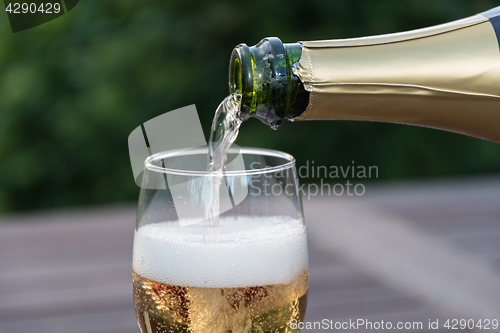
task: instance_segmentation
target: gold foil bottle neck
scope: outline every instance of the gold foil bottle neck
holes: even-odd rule
[[[295,120],[346,119],[401,123],[441,129],[460,133],[494,141],[500,142],[500,53],[496,32],[488,17],[479,14],[465,19],[433,27],[402,33],[371,37],[337,40],[302,42],[302,56],[296,73],[311,93],[309,107]]]

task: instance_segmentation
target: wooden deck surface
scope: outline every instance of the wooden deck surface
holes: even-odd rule
[[[304,201],[310,248],[310,292],[306,321],[363,319],[371,321],[411,322],[422,321],[426,332],[428,320],[444,322],[447,318],[472,319],[500,317],[500,177],[457,181],[416,183],[403,185],[367,186],[365,197],[319,197]],[[131,262],[135,207],[124,206],[4,216],[0,220],[0,333],[139,333],[135,319],[131,289]]]

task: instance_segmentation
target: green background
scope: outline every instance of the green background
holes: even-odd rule
[[[134,183],[128,155],[127,139],[130,132],[142,123],[165,112],[195,103],[207,136],[215,108],[227,94],[228,61],[232,48],[243,41],[251,46],[266,36],[279,36],[284,42],[365,36],[421,28],[469,16],[499,6],[500,2],[481,0],[388,0],[282,1],[256,0],[247,2],[170,0],[147,1],[129,0],[83,0],[69,13],[44,25],[15,34],[11,32],[3,5],[0,15],[0,212],[110,203],[137,200],[139,188]],[[500,172],[500,145],[451,133],[402,125],[340,121],[322,122],[286,123],[276,132],[254,119],[243,124],[237,143],[241,146],[254,146],[283,150],[296,156],[299,166],[314,159],[316,165],[374,165],[379,167],[379,181],[466,176]]]

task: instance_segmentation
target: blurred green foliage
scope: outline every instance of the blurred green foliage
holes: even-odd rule
[[[285,42],[320,39],[355,37],[415,29],[459,19],[498,6],[498,2],[486,0],[386,0],[284,1],[256,0],[243,2],[229,1],[156,0],[83,0],[71,12],[47,24],[16,34],[10,32],[5,12],[0,13],[0,211],[9,211],[105,203],[137,200],[138,189],[134,183],[128,155],[127,137],[136,126],[162,113],[191,104],[196,104],[207,136],[215,108],[228,92],[227,81],[229,56],[233,47],[242,41],[252,46],[265,36],[278,36]],[[498,144],[434,130],[400,125],[339,121],[288,123],[275,132],[254,119],[242,125],[238,144],[283,150],[295,155],[300,166],[307,159],[322,165],[375,165],[379,167],[380,179],[395,179],[450,176],[500,172],[500,148]]]

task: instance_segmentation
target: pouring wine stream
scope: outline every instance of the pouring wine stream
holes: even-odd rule
[[[240,126],[242,122],[240,113],[241,99],[241,94],[231,94],[224,99],[217,109],[213,120],[209,142],[209,156],[208,170],[210,173],[209,181],[210,193],[211,197],[205,211],[205,215],[208,220],[208,224],[205,229],[205,242],[210,243],[217,242],[219,237],[219,218],[220,198],[219,196],[221,184],[224,176],[223,173],[227,160],[227,153],[229,149],[238,136]]]

